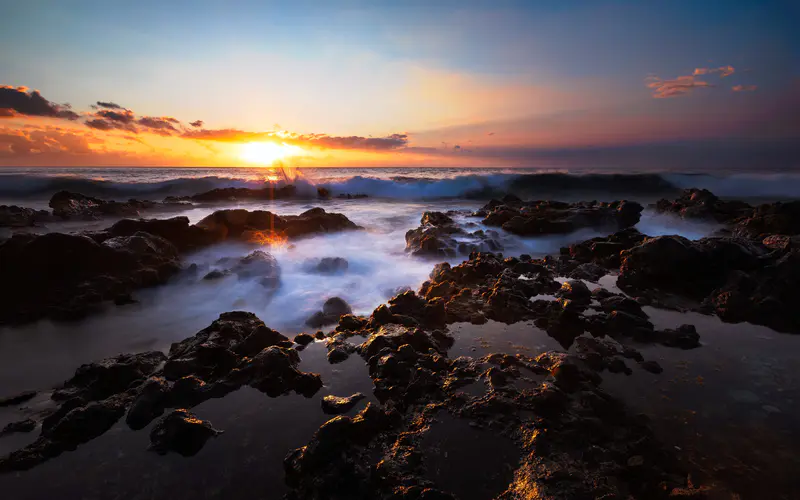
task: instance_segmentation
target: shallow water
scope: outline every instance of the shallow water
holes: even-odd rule
[[[270,249],[281,266],[281,286],[273,294],[255,282],[230,277],[210,282],[181,275],[165,286],[137,292],[139,303],[120,307],[107,305],[101,313],[76,323],[42,321],[21,327],[0,329],[0,396],[31,389],[49,389],[69,377],[78,365],[123,352],[162,350],[207,326],[223,312],[242,308],[256,313],[266,324],[288,335],[310,330],[302,323],[332,295],[346,299],[357,314],[367,314],[405,285],[416,290],[439,260],[412,259],[405,252],[404,232],[417,226],[423,210],[476,210],[482,203],[462,200],[410,201],[365,199],[315,202],[234,203],[225,206],[271,210],[280,214],[298,214],[316,205],[346,215],[366,231],[317,236],[297,241],[290,247]],[[658,360],[666,372],[657,376],[636,368],[633,376],[604,374],[606,389],[626,400],[636,410],[651,415],[659,437],[680,452],[699,472],[748,498],[758,498],[753,483],[774,498],[800,488],[790,471],[798,465],[798,361],[792,357],[800,337],[779,334],[761,326],[724,324],[714,317],[646,309],[659,328],[695,323],[705,346],[692,352],[642,345],[645,358]],[[122,423],[100,438],[22,474],[0,477],[0,490],[11,494],[10,498],[130,498],[177,497],[222,498],[260,496],[279,498],[284,490],[282,460],[288,450],[306,444],[315,430],[329,417],[320,412],[319,399],[328,393],[343,397],[360,391],[369,397],[352,412],[375,400],[365,364],[355,355],[342,364],[328,365],[323,344],[315,343],[301,353],[301,370],[321,373],[326,387],[311,399],[293,395],[273,399],[248,388],[198,406],[195,413],[227,432],[209,443],[195,458],[157,457],[147,451],[149,430],[131,432]],[[535,354],[565,348],[530,323],[504,324],[490,322],[485,325],[455,324],[449,330],[457,338],[449,356],[480,356],[493,352]],[[506,255],[557,255],[560,247],[601,234],[590,230],[571,234],[537,238],[502,237]],[[712,225],[691,223],[645,212],[638,228],[648,235],[679,234],[700,239],[718,229]],[[243,257],[258,246],[225,243],[188,256],[185,262],[212,267],[221,256]],[[323,257],[345,257],[350,265],[344,274],[325,276],[307,271],[306,261]],[[158,216],[186,215],[195,223],[221,206],[202,206]],[[0,452],[5,453],[35,438],[34,434],[0,438]],[[101,229],[111,220],[88,223],[53,224],[51,230]],[[0,410],[0,423],[25,416],[14,408]],[[602,278],[599,284],[615,292],[614,277]],[[457,221],[478,223],[478,219],[457,216]],[[459,390],[481,392],[486,386]]]

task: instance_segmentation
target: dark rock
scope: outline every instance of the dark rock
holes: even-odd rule
[[[241,279],[248,279],[257,278],[260,283],[265,287],[273,289],[279,286],[280,280],[280,268],[276,259],[270,254],[260,250],[256,250],[242,258],[234,265],[230,271],[235,274]]]
[[[302,333],[297,335],[294,337],[294,342],[297,344],[305,346],[313,342],[314,342],[314,337],[306,333]]]
[[[58,191],[50,200],[49,205],[53,210],[53,215],[66,219],[77,217],[88,218],[93,218],[101,216],[138,216],[140,210],[155,207],[155,203],[146,201],[132,200],[125,202],[108,201],[66,191]]]
[[[348,397],[339,397],[331,395],[326,395],[321,401],[322,411],[327,414],[340,414],[349,412],[354,407],[362,400],[367,397],[360,393],[356,393]]]
[[[15,433],[23,433],[32,432],[36,427],[36,422],[29,418],[27,419],[8,423],[0,432],[0,436],[3,436]]]
[[[124,354],[80,366],[76,371],[73,377],[66,381],[62,387],[55,390],[52,395],[53,400],[62,401],[77,397],[87,401],[101,400],[125,391],[131,386],[142,382],[164,362],[166,357],[161,351],[151,351],[138,354]]]
[[[628,228],[617,232],[607,237],[599,237],[575,244],[562,251],[578,262],[587,263],[591,262],[610,269],[618,268],[620,264],[620,253],[639,244],[647,237],[634,228]]]
[[[296,196],[297,189],[292,185],[287,185],[277,189],[271,185],[261,189],[237,188],[218,188],[205,192],[193,195],[186,199],[197,202],[211,202],[237,200],[263,200],[267,201],[271,200],[292,198]],[[177,199],[171,198],[172,202]]]
[[[23,403],[33,398],[37,395],[37,391],[26,391],[15,395],[6,397],[0,398],[0,407],[4,407],[11,406]]]
[[[44,210],[37,210],[16,206],[0,205],[0,227],[16,227],[14,228],[34,226],[46,222],[51,222],[53,218],[49,212]]]
[[[323,274],[336,274],[343,273],[348,270],[349,264],[346,259],[339,257],[324,257],[318,261],[311,263],[308,267],[316,272]]]
[[[352,314],[352,309],[346,301],[338,297],[333,297],[326,300],[321,311],[317,312],[307,319],[306,324],[313,328],[318,328],[327,325],[337,323],[341,317]]]
[[[608,274],[608,270],[592,262],[588,262],[580,265],[570,272],[568,277],[575,279],[580,279],[593,282],[597,282],[599,279]]]
[[[637,224],[643,207],[637,203],[626,201],[617,201],[610,203],[583,202],[571,204],[551,201],[534,201],[521,203],[515,200],[512,204],[498,204],[491,202],[482,209],[487,214],[483,221],[485,225],[500,226],[512,233],[525,236],[532,235],[568,233],[586,227],[623,229]]]
[[[169,384],[164,378],[158,377],[152,377],[145,382],[140,386],[137,394],[126,416],[126,422],[131,429],[135,430],[139,430],[145,427],[154,419],[162,414],[165,408],[167,402],[167,398],[171,388]]]
[[[474,251],[489,250],[502,250],[502,246],[497,239],[499,235],[493,231],[488,232],[478,231],[468,234],[448,215],[440,212],[423,212],[420,227],[408,231],[405,236],[406,244],[406,251],[416,256],[433,257],[451,257],[459,254],[466,255]],[[454,236],[459,236],[462,240],[456,240]]]
[[[210,423],[197,418],[186,409],[177,409],[157,422],[150,435],[151,445],[152,450],[162,455],[172,451],[186,457],[196,455],[202,448],[208,439],[215,437],[222,432],[212,427]]]
[[[681,196],[673,202],[662,198],[655,205],[656,211],[676,214],[683,218],[712,220],[721,223],[728,223],[748,214],[752,211],[752,207],[744,202],[721,200],[708,190],[692,188],[684,190]]]
[[[296,238],[313,234],[362,229],[341,214],[325,212],[323,208],[314,208],[296,216],[280,216],[267,211],[249,211],[242,209],[231,209],[217,211],[200,221],[197,226],[208,231],[220,240],[231,239],[237,239],[266,244],[280,244],[291,238]]]
[[[663,368],[655,361],[650,360],[648,361],[643,361],[638,364],[643,369],[647,371],[655,374],[659,374],[663,372]]]
[[[754,209],[750,215],[738,221],[733,229],[735,235],[762,240],[761,239],[771,235],[800,235],[800,200],[790,202],[778,202],[760,205]]]
[[[221,279],[230,274],[227,270],[212,270],[203,277],[203,280],[210,281]]]
[[[104,301],[126,294],[135,289],[162,283],[180,269],[177,252],[174,246],[160,237],[144,233],[137,233],[129,237],[111,238],[101,244],[86,236],[50,233],[41,235],[16,235],[0,244],[0,279],[6,289],[15,291],[0,301],[0,323],[19,323],[46,317],[57,319],[81,318]]]

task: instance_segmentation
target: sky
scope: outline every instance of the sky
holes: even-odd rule
[[[800,3],[792,0],[657,0],[645,1],[576,0],[476,1],[254,1],[220,0],[111,2],[71,0],[0,0],[4,20],[0,41],[0,166],[230,166],[269,165],[278,160],[298,166],[531,166],[600,164],[625,168],[721,168],[732,166],[799,168],[800,103]]]

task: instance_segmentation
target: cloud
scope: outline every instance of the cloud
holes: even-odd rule
[[[52,128],[40,129],[11,129],[5,128],[0,130],[0,155],[25,155],[54,153],[87,154],[92,152],[89,146],[89,142],[86,136],[61,129]]]
[[[697,88],[704,87],[714,87],[714,85],[702,80],[698,80],[695,75],[680,76],[671,80],[663,80],[656,76],[651,76],[646,78],[646,87],[653,89],[653,98],[666,98],[675,97],[688,94]]]
[[[721,78],[723,78],[734,74],[735,70],[736,69],[732,66],[729,65],[716,68],[696,68],[693,73],[693,76],[705,75],[718,73]]]
[[[109,102],[97,101],[95,105],[92,105],[92,108],[97,109],[97,108],[116,109],[121,109],[119,110],[125,109],[120,105],[113,102]]]
[[[86,121],[85,124],[89,127],[98,130],[104,131],[121,130],[133,133],[139,133],[135,123],[135,116],[132,110],[121,108],[103,109],[95,113],[93,118]]]
[[[736,85],[732,87],[732,91],[735,92],[752,92],[758,89],[756,85]]]
[[[234,129],[203,129],[199,130],[185,131],[181,137],[192,139],[209,141],[228,142],[272,141],[304,147],[317,147],[327,149],[347,149],[377,151],[391,150],[405,147],[408,143],[408,135],[398,133],[379,138],[356,136],[331,136],[324,134],[302,134],[278,132],[251,132]]]
[[[25,87],[0,86],[0,109],[9,110],[21,115],[60,118],[71,120],[75,120],[79,117],[78,113],[74,112],[68,104],[58,104],[50,102],[41,95],[38,90],[30,91]],[[4,111],[4,116],[8,116],[9,111]]]
[[[19,116],[19,115],[14,109],[8,108],[0,108],[0,118],[11,118]]]
[[[180,131],[173,125],[180,124],[179,120],[172,117],[150,117],[146,116],[138,119],[137,122],[140,126],[150,129],[149,131],[160,135],[169,136]]]
[[[198,128],[202,127],[204,124],[205,123],[201,120],[195,120],[197,121],[190,122],[189,125],[193,127]]]

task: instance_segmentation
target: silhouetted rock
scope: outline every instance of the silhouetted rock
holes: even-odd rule
[[[313,328],[317,328],[338,322],[341,317],[347,315],[352,314],[352,310],[349,304],[339,297],[333,297],[326,300],[321,311],[315,313],[307,319],[306,324]]]
[[[150,434],[151,450],[163,455],[171,451],[184,456],[192,456],[198,453],[209,439],[223,433],[213,427],[209,422],[201,420],[185,409],[177,409],[157,422]]]
[[[0,205],[0,227],[24,227],[33,226],[38,224],[52,221],[53,217],[48,211],[42,210],[38,210],[12,205],[13,206]]]

